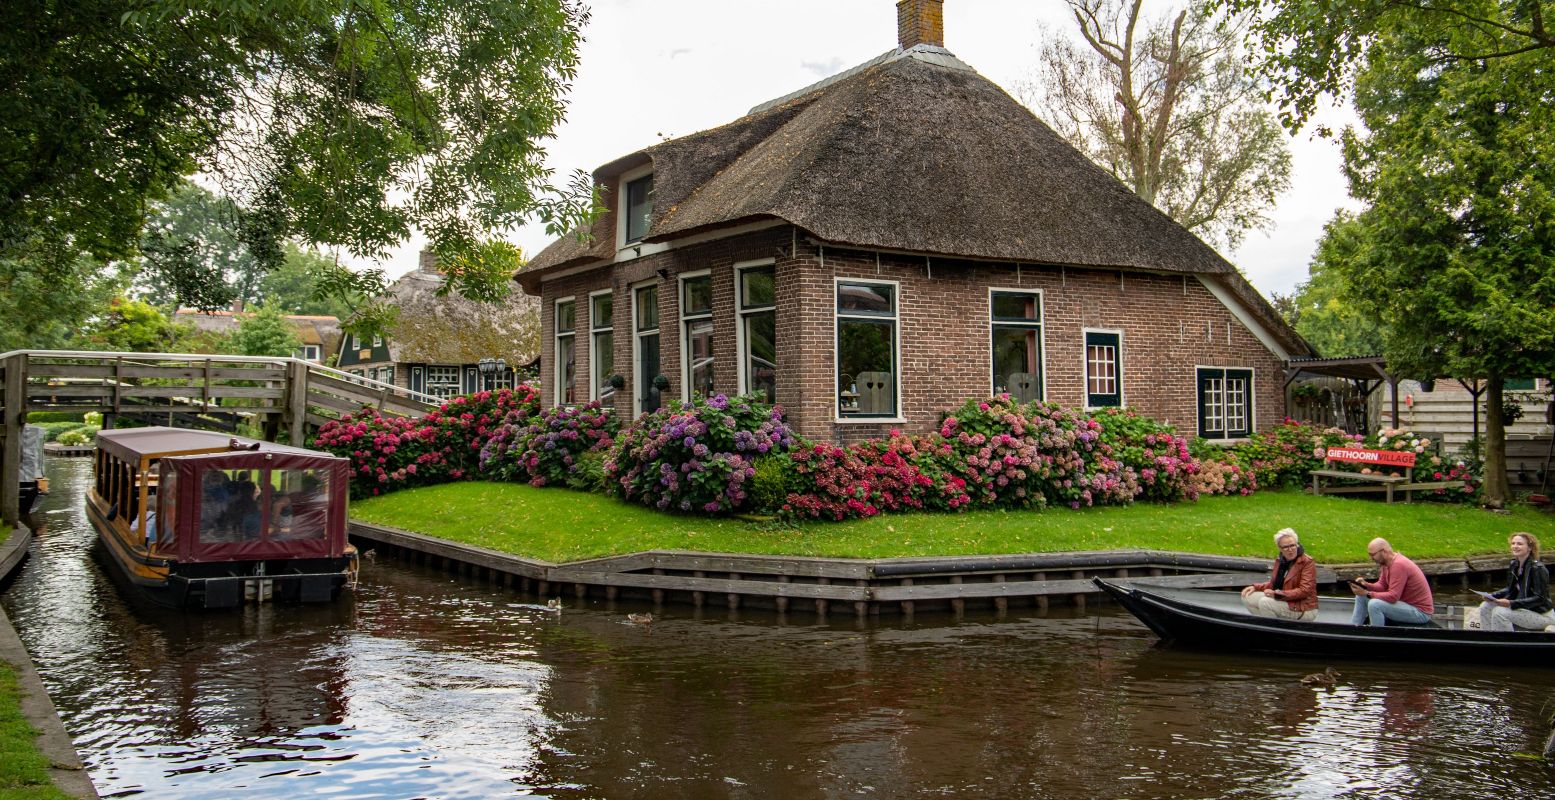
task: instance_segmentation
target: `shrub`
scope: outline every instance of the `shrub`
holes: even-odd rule
[[[64,432],[55,440],[60,444],[67,446],[80,446],[90,444],[96,436],[97,428],[79,427]]]
[[[792,471],[791,489],[781,510],[786,514],[812,518],[840,519],[873,516],[884,511],[917,510],[956,510],[970,503],[965,480],[954,474],[955,455],[949,444],[939,436],[906,436],[894,431],[889,439],[869,440],[846,448],[829,444],[811,444],[791,453]]]
[[[489,439],[502,425],[523,422],[539,412],[540,400],[538,387],[526,382],[515,388],[476,392],[470,395],[455,397],[424,418],[425,424],[433,429],[433,436],[439,447],[447,447],[450,473],[457,472],[455,479],[476,474],[480,467],[480,454]]]
[[[1199,495],[1251,495],[1257,490],[1256,478],[1252,472],[1237,464],[1223,461],[1211,460],[1199,460],[1198,468],[1189,478],[1189,482]]]
[[[741,508],[747,499],[745,483],[754,474],[753,461],[764,454],[787,451],[794,443],[794,434],[784,422],[781,409],[764,405],[747,396],[727,397],[721,394],[642,415],[618,437],[604,464],[610,490],[626,499],[664,509],[724,514]]]
[[[1191,454],[1188,441],[1176,435],[1175,429],[1140,414],[1134,409],[1107,408],[1094,412],[1091,418],[1101,425],[1100,442],[1109,447],[1112,456],[1133,470],[1138,477],[1141,499],[1162,502],[1174,502],[1197,499],[1199,488],[1192,478],[1200,469],[1199,459]]]
[[[67,421],[52,421],[54,422],[28,423],[36,425],[44,430],[45,441],[50,442],[57,441],[60,436],[71,431],[85,431],[89,429],[96,430],[81,422]]]
[[[607,486],[607,480],[604,470],[604,462],[608,454],[608,449],[587,450],[577,457],[575,465],[566,482],[569,488],[594,493],[605,493]]]
[[[67,422],[77,424],[86,424],[86,412],[50,411],[35,411],[27,414],[27,423],[42,425],[46,423],[56,423]]]
[[[1455,489],[1439,488],[1424,496],[1448,501],[1467,502],[1476,500],[1482,484],[1482,463],[1476,443],[1460,452],[1457,458],[1445,459],[1436,454],[1438,443],[1405,429],[1382,428],[1366,439],[1365,446],[1372,449],[1415,453],[1417,459],[1413,474],[1416,481],[1464,481],[1464,486]],[[1390,472],[1402,475],[1402,468],[1392,468]]]
[[[1131,469],[1111,457],[1110,448],[1100,441],[1100,423],[1057,405],[1035,402],[1022,407],[1003,394],[987,400],[970,400],[943,418],[939,433],[953,449],[953,469],[966,483],[966,490],[973,503],[985,506],[1020,507],[1062,503],[1075,508],[1097,504],[1130,502],[1138,491],[1137,477]]]
[[[524,408],[511,412],[508,421],[486,439],[479,456],[480,471],[491,478],[525,481],[535,486],[566,485],[578,466],[580,456],[586,452],[607,449],[613,442],[618,425],[613,414],[602,408],[599,400],[580,406],[555,406],[531,417]]]
[[[1310,470],[1322,468],[1327,447],[1356,446],[1362,438],[1334,427],[1324,428],[1286,418],[1282,424],[1272,429],[1255,434],[1248,441],[1231,447],[1229,460],[1252,472],[1257,486],[1294,488],[1305,485]]]
[[[794,484],[794,465],[788,453],[779,453],[757,458],[754,462],[752,478],[747,482],[747,508],[765,514],[775,514],[781,510]]]

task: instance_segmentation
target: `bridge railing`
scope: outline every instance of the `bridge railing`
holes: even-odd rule
[[[228,429],[240,418],[262,420],[268,437],[286,429],[292,442],[303,442],[307,424],[318,425],[368,406],[390,415],[419,416],[437,408],[442,399],[291,357],[263,357],[210,354],[32,350],[19,350],[0,354],[0,374],[4,440],[0,450],[0,518],[14,522],[19,498],[18,479],[21,456],[20,431],[30,411],[96,412],[149,423]]]

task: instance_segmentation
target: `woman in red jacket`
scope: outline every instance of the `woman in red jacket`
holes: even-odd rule
[[[1275,534],[1275,542],[1279,550],[1279,556],[1272,569],[1271,580],[1246,587],[1241,592],[1244,604],[1252,615],[1294,620],[1314,620],[1317,616],[1316,570],[1314,560],[1303,551],[1294,529],[1286,528]]]

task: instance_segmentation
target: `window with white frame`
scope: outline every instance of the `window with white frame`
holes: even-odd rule
[[[575,314],[576,304],[574,298],[566,298],[557,301],[555,305],[555,365],[554,372],[556,389],[554,395],[555,403],[559,405],[573,405],[576,401],[576,348],[575,335],[576,321]]]
[[[741,269],[738,273],[737,295],[741,378],[741,393],[762,394],[767,403],[775,403],[776,356],[775,267],[768,265]]]
[[[609,382],[609,377],[615,373],[613,359],[613,295],[608,291],[590,295],[590,333],[591,399],[608,400],[613,396],[615,389]]]
[[[634,412],[654,411],[662,407],[662,392],[654,383],[660,372],[660,343],[658,297],[658,288],[656,284],[647,284],[636,287],[633,292],[634,368],[634,379],[636,387],[634,398]]]
[[[426,393],[441,399],[448,399],[460,394],[460,371],[458,366],[427,366]]]
[[[680,304],[682,328],[682,347],[683,393],[688,398],[712,396],[714,387],[714,368],[711,276],[705,273],[681,278]]]
[[[837,407],[839,418],[897,417],[897,283],[854,280],[839,280],[836,285],[836,329]]]
[[[626,182],[623,193],[624,197],[624,244],[639,242],[646,234],[651,220],[652,212],[653,176],[649,174]]]
[[[1121,365],[1121,333],[1114,331],[1085,331],[1086,407],[1113,407],[1122,405],[1123,381]]]
[[[375,335],[372,341],[372,346],[375,348],[383,346],[383,339],[380,335]]]
[[[395,369],[393,366],[377,367],[375,380],[384,383],[393,384],[395,376]]]
[[[1249,369],[1210,367],[1199,367],[1197,372],[1198,418],[1199,436],[1208,439],[1246,438],[1253,432],[1253,372]]]
[[[993,290],[990,295],[992,385],[994,394],[1008,393],[1014,400],[1023,403],[1039,400],[1043,398],[1042,301],[1040,292],[1007,290]]]
[[[308,361],[316,362],[320,360],[320,347],[317,345],[303,345],[295,352],[293,357]]]

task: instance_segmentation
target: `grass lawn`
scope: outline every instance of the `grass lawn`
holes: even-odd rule
[[[8,665],[0,662],[0,800],[51,800],[68,797],[54,786],[47,772],[49,762],[35,747],[35,731],[21,714],[17,681],[14,673]]]
[[[462,482],[404,491],[352,503],[353,518],[556,563],[658,549],[839,557],[931,556],[1139,548],[1215,554],[1273,557],[1272,534],[1282,527],[1295,527],[1313,558],[1330,563],[1365,561],[1367,541],[1380,535],[1389,539],[1399,551],[1414,558],[1449,557],[1506,552],[1506,537],[1515,530],[1532,531],[1555,549],[1555,517],[1523,506],[1503,515],[1468,507],[1429,503],[1389,505],[1376,501],[1288,492],[1263,492],[1247,497],[1212,497],[1193,503],[1070,510],[887,515],[866,520],[787,526],[664,514],[595,494],[507,483]]]

